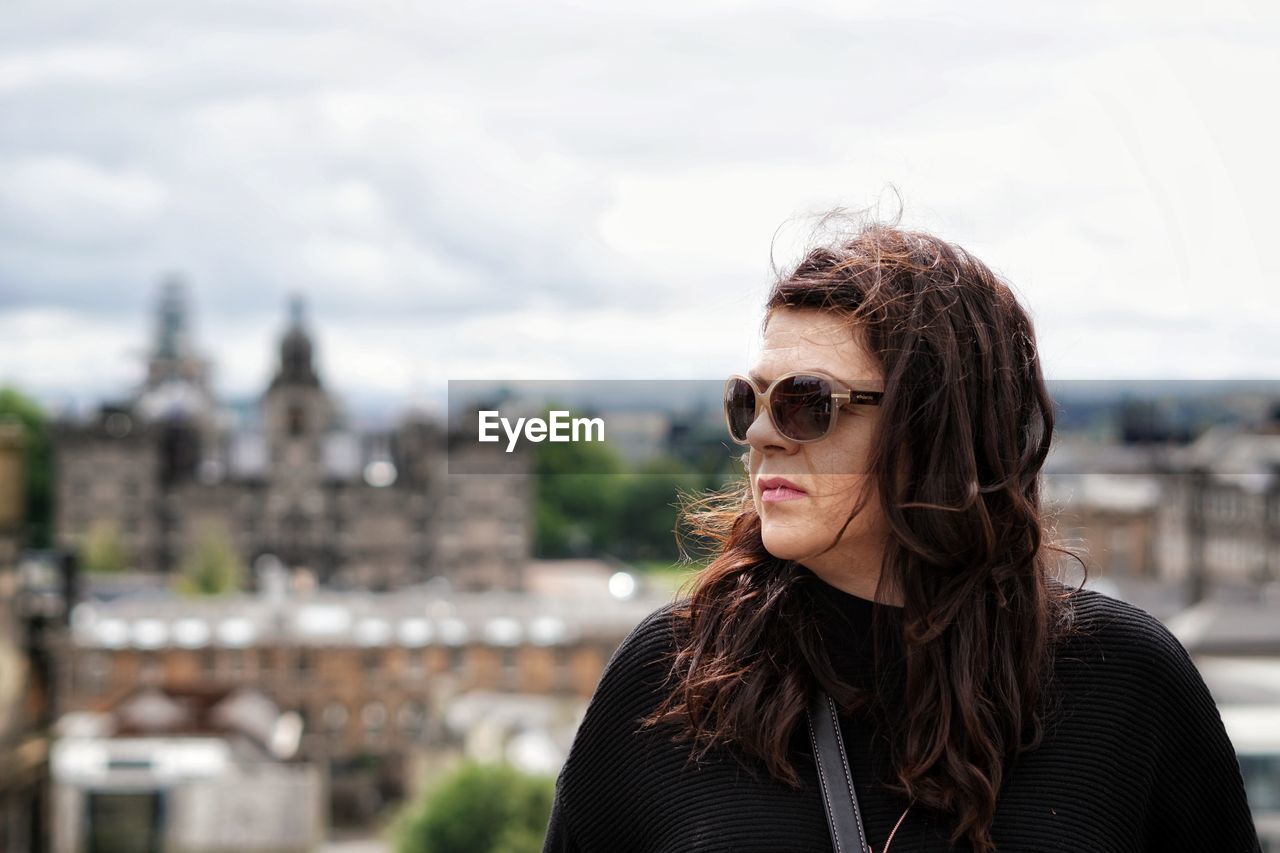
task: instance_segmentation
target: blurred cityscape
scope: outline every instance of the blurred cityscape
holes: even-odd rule
[[[421,825],[421,804],[453,775],[477,764],[509,767],[539,782],[531,832],[509,849],[533,849],[550,786],[609,655],[639,619],[669,599],[689,568],[679,564],[672,534],[675,488],[716,486],[735,474],[717,400],[695,416],[678,411],[631,414],[617,462],[619,473],[647,473],[628,489],[581,497],[546,479],[551,445],[519,452],[514,463],[524,476],[450,476],[451,429],[431,412],[410,407],[389,427],[360,430],[316,370],[317,341],[299,297],[288,304],[271,380],[253,405],[228,405],[212,393],[208,364],[195,353],[186,292],[176,280],[160,288],[146,374],[129,398],[103,402],[89,411],[44,412],[15,390],[0,399],[0,850],[59,851],[388,850]],[[1132,602],[1161,619],[1193,654],[1235,744],[1265,850],[1280,850],[1280,394],[1201,383],[1174,404],[1058,385],[1063,416],[1045,474],[1058,539],[1090,564],[1089,586]],[[608,518],[583,519],[612,512],[629,520],[625,537]],[[1063,559],[1063,577],[1078,581],[1077,564]]]

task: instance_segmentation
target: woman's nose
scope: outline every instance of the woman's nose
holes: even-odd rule
[[[762,406],[755,419],[746,432],[746,438],[749,444],[753,449],[760,450],[770,447],[777,447],[787,449],[796,446],[794,442],[789,441],[777,431],[772,419]]]

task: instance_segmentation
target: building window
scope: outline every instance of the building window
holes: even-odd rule
[[[347,724],[349,717],[346,707],[339,702],[331,702],[322,710],[321,721],[325,730],[330,736],[337,737],[341,735]]]
[[[110,660],[105,654],[94,652],[82,656],[80,660],[79,673],[82,692],[91,695],[101,694],[106,688],[109,680],[110,670]]]
[[[572,679],[572,648],[562,645],[556,645],[554,649],[554,658],[555,662],[554,671],[554,680],[557,687],[566,688],[570,686]]]
[[[314,674],[315,668],[314,653],[309,649],[303,648],[298,650],[296,661],[296,671],[297,677],[301,680],[305,680],[311,678]]]
[[[367,738],[371,740],[379,738],[383,732],[387,721],[387,708],[381,701],[374,700],[366,704],[361,713],[361,721]]]
[[[288,433],[290,437],[299,437],[305,434],[305,414],[302,406],[298,404],[293,404],[288,407],[287,424]]]
[[[452,646],[449,650],[449,667],[451,672],[456,675],[465,674],[467,662],[465,646]]]
[[[302,719],[304,736],[315,734],[320,730],[320,715],[317,709],[313,706],[304,705],[298,708],[297,711]]]
[[[282,524],[285,536],[289,541],[298,542],[302,541],[304,537],[308,535],[310,531],[309,520],[299,512],[292,512],[283,519]]]
[[[424,648],[410,648],[405,651],[407,658],[407,675],[411,678],[417,679],[426,675],[426,656],[427,650]]]
[[[160,680],[163,671],[159,655],[153,651],[146,651],[141,653],[139,666],[141,678],[148,681]]]
[[[382,652],[378,649],[369,649],[364,651],[362,665],[365,675],[372,677],[378,676],[381,672],[382,658]]]
[[[518,647],[504,647],[501,652],[502,675],[503,683],[510,687],[517,685],[519,680]]]
[[[426,714],[425,706],[419,701],[408,701],[401,705],[397,713],[397,726],[403,738],[412,741],[420,740],[425,732]]]

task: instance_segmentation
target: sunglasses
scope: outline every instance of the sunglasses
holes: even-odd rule
[[[782,375],[773,380],[763,393],[758,392],[754,383],[750,378],[735,374],[726,381],[724,388],[724,408],[726,421],[731,438],[738,444],[748,444],[746,435],[762,407],[767,411],[777,432],[786,439],[799,443],[814,442],[826,437],[835,427],[838,410],[847,405],[879,405],[884,391],[857,390],[817,371],[797,371]]]

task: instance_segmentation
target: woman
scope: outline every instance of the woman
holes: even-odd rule
[[[1070,588],[1051,576],[1059,555],[1041,508],[1039,478],[1055,422],[1029,318],[1005,283],[965,250],[929,235],[873,223],[835,245],[812,250],[775,285],[767,301],[761,354],[750,375],[726,383],[726,418],[732,439],[746,446],[747,477],[725,503],[713,496],[688,509],[694,531],[717,546],[691,594],[651,613],[614,652],[589,705],[559,778],[543,853],[647,851],[828,851],[832,849],[805,719],[806,699],[819,687],[834,699],[869,842],[875,853],[927,851],[1204,851],[1244,853],[1260,850],[1233,748],[1205,684],[1180,643],[1146,611],[1090,590]]]

